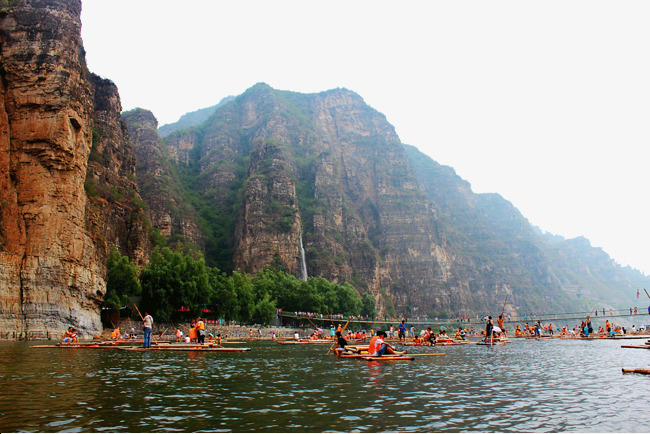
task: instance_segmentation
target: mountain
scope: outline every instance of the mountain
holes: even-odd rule
[[[164,141],[168,156],[200,216],[208,262],[227,271],[238,269],[254,273],[269,265],[279,265],[298,276],[302,275],[300,245],[303,241],[308,274],[353,284],[359,291],[372,293],[383,312],[425,316],[467,315],[500,310],[507,297],[506,313],[583,310],[588,303],[632,303],[631,294],[649,279],[637,271],[622,269],[603,252],[577,240],[567,240],[545,234],[530,224],[513,205],[497,194],[473,194],[471,186],[451,169],[437,163],[411,146],[403,145],[384,116],[365,104],[361,96],[342,88],[312,95],[276,90],[262,82],[220,106],[202,123],[170,134]]]
[[[456,175],[452,168],[439,164],[412,146],[405,146],[420,183],[431,202],[437,204],[439,221],[446,235],[446,243],[460,261],[456,264],[464,268],[462,275],[471,277],[476,281],[488,279],[502,282],[526,292],[531,309],[524,312],[539,312],[544,310],[571,309],[582,306],[591,311],[595,303],[625,307],[639,303],[633,298],[637,289],[648,285],[650,279],[637,270],[617,265],[602,249],[592,247],[587,239],[581,237],[569,240],[543,232],[531,225],[512,204],[497,194],[474,194],[469,184]]]
[[[140,194],[147,205],[147,215],[153,227],[166,237],[169,244],[173,244],[178,241],[187,242],[193,248],[202,249],[204,244],[203,235],[199,227],[197,214],[185,197],[169,163],[169,157],[160,137],[157,131],[157,121],[151,111],[140,109],[136,109],[122,113],[121,119],[125,124],[133,143],[134,155],[137,160],[136,169],[136,175]]]
[[[568,240],[534,229],[513,205],[497,194],[475,195],[466,181],[411,146],[402,144],[389,121],[349,89],[335,89],[309,95],[277,90],[263,83],[185,120],[190,127],[176,129],[161,140],[154,115],[140,108],[123,114],[116,84],[88,71],[80,33],[81,0],[24,0],[0,4],[0,338],[57,338],[71,325],[87,337],[101,331],[100,310],[106,290],[106,258],[113,245],[141,267],[146,264],[154,245],[164,240],[173,247],[202,249],[207,263],[226,272],[237,270],[254,273],[268,266],[283,268],[297,276],[321,276],[335,282],[352,284],[360,293],[372,295],[384,316],[463,316],[500,312],[505,302],[506,313],[568,312],[600,305],[634,306],[634,290],[650,286],[648,277],[628,267],[622,268],[583,238]]]
[[[217,105],[197,110],[186,114],[180,117],[180,118],[177,122],[163,125],[158,128],[158,133],[161,138],[163,138],[175,131],[189,128],[201,124],[212,115],[219,106],[234,99],[234,96],[224,97]]]

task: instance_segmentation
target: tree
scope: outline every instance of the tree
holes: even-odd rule
[[[199,252],[191,252],[185,255],[165,247],[161,249],[155,248],[148,265],[141,271],[140,278],[142,289],[142,304],[144,309],[154,314],[158,321],[168,321],[181,315],[177,313],[181,307],[188,308],[192,315],[200,315],[202,308],[207,307],[213,295],[210,279],[209,267],[206,266],[202,256]]]
[[[227,277],[225,273],[220,272],[217,268],[210,269],[210,284],[213,290],[211,299],[209,303],[209,307],[217,316],[226,319],[227,321],[234,320],[239,309],[237,298],[237,294],[232,283],[232,280]]]
[[[369,293],[365,293],[361,299],[361,310],[360,314],[364,316],[368,316],[370,318],[374,318],[376,315],[376,303],[374,297]]]
[[[360,298],[359,294],[351,285],[347,283],[343,285],[336,285],[339,307],[341,313],[347,316],[356,316],[361,312],[362,306],[362,301]],[[373,301],[373,311],[374,309],[374,298]]]
[[[127,304],[130,296],[135,296],[140,295],[141,291],[140,281],[138,279],[138,271],[136,266],[131,262],[127,256],[122,256],[117,249],[113,246],[107,259],[107,274],[106,291],[103,306],[113,309],[119,309]]]
[[[274,301],[271,301],[270,297],[267,295],[260,299],[259,298],[255,306],[253,312],[253,320],[258,323],[263,324],[269,324],[274,319],[276,311],[276,306]]]
[[[253,315],[255,305],[254,301],[253,286],[251,278],[248,274],[243,274],[236,270],[229,279],[231,287],[233,288],[236,294],[237,305],[235,315],[235,319],[240,322],[245,323],[249,322]]]

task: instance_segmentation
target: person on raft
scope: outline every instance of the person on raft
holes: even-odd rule
[[[407,327],[405,323],[405,320],[402,320],[400,324],[398,326],[398,335],[400,343],[405,342],[406,340],[406,335]]]
[[[345,338],[343,338],[341,332],[337,331],[335,335],[337,339],[337,346],[334,351],[337,356],[338,356],[347,351],[345,347],[348,345],[348,344]]]
[[[498,318],[497,321],[498,326],[502,333],[507,337],[507,331],[504,325],[504,317],[502,313]]]
[[[65,343],[78,343],[78,339],[76,330],[72,327],[69,327],[67,331],[64,334],[62,342]]]
[[[398,352],[389,344],[382,339],[386,338],[386,333],[382,331],[378,331],[377,336],[372,339],[369,345],[368,353],[372,356],[376,356],[380,357],[386,353],[391,354],[398,355],[402,355],[406,354],[406,351]]]
[[[492,340],[493,338],[494,324],[491,316],[488,316],[488,319],[486,324],[485,337],[485,341],[487,342]]]

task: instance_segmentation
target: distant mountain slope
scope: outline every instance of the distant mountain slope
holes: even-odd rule
[[[177,122],[163,125],[158,128],[158,132],[161,138],[163,138],[175,131],[181,130],[202,124],[206,120],[213,114],[218,107],[234,99],[234,96],[229,96],[222,99],[218,104],[182,115]]]
[[[591,309],[595,303],[625,307],[640,302],[635,298],[636,290],[650,285],[650,278],[631,268],[618,266],[601,248],[593,248],[585,238],[566,240],[562,237],[545,234],[530,224],[513,205],[497,194],[474,194],[467,182],[458,177],[450,167],[440,165],[412,146],[404,146],[418,178],[431,201],[439,206],[439,218],[448,236],[447,241],[452,249],[470,265],[463,273],[490,275],[524,288],[528,286],[532,291],[529,297],[539,299],[539,308],[543,306],[545,298],[575,300],[571,305],[583,304]]]

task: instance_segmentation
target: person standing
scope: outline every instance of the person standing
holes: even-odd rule
[[[488,316],[488,319],[486,325],[486,332],[485,341],[488,342],[492,342],[492,338],[493,330],[494,326],[493,321],[491,316]]]
[[[198,317],[196,325],[197,333],[197,343],[202,344],[204,344],[206,332],[205,331],[205,325],[202,319]]]
[[[497,322],[499,328],[500,328],[502,334],[503,332],[506,336],[507,338],[507,331],[505,330],[504,323],[504,319],[503,314],[502,314],[498,317]]]
[[[153,320],[152,316],[145,312],[145,316],[143,317],[144,337],[144,348],[150,348],[151,346],[151,334],[154,320]]]
[[[405,320],[402,320],[398,327],[398,332],[399,342],[405,342],[406,331],[407,329],[405,322]]]

